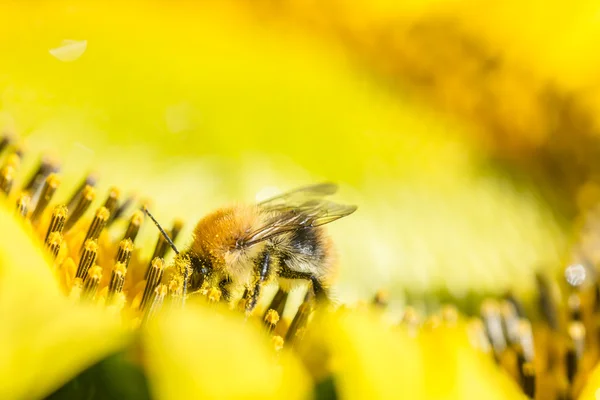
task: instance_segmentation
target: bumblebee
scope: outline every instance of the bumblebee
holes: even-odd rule
[[[322,226],[354,213],[357,207],[352,205],[342,205],[326,200],[327,196],[334,194],[338,186],[329,182],[297,189],[255,204],[233,206],[216,210],[200,220],[195,227],[192,242],[186,250],[179,252],[153,217],[148,213],[180,258],[184,258],[191,266],[191,274],[184,279],[184,291],[196,291],[203,287],[218,287],[225,302],[242,296],[245,300],[246,313],[251,313],[259,300],[262,288],[269,283],[277,281],[282,289],[287,290],[300,280],[309,281],[315,296],[318,300],[329,299],[328,291],[336,276],[336,259],[331,240]]]

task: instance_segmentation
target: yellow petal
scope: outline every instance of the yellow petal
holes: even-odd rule
[[[192,398],[215,399],[253,398],[270,399],[306,399],[309,389],[309,380],[299,364],[291,355],[286,353],[276,353],[269,344],[268,338],[261,336],[260,331],[249,322],[245,322],[239,315],[231,315],[225,310],[204,309],[188,304],[185,310],[178,310],[155,321],[150,325],[144,339],[144,343],[147,354],[147,371],[149,375],[152,390],[157,399],[175,399]]]
[[[418,399],[515,399],[524,398],[516,386],[494,366],[491,360],[485,357],[469,346],[464,328],[438,328],[431,332],[422,333],[415,337],[403,329],[391,329],[375,316],[354,312],[335,316],[328,316],[312,325],[299,350],[311,369],[317,367],[315,360],[322,366],[324,361],[315,359],[315,350],[325,345],[331,356],[331,366],[339,395],[345,399],[362,399],[366,398],[389,399],[403,398]]]
[[[109,353],[120,348],[125,340],[119,322],[97,309],[70,303],[59,291],[56,281],[44,257],[41,248],[33,243],[31,238],[6,208],[0,205],[0,313],[2,320],[0,327],[0,399],[40,398],[48,394],[77,374]]]

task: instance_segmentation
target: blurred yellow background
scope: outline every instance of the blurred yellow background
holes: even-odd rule
[[[562,6],[540,2],[521,2],[394,1],[265,1],[173,1],[82,2],[78,1],[0,2],[0,54],[0,126],[27,142],[26,166],[34,164],[38,150],[56,154],[64,162],[64,196],[88,169],[100,170],[102,188],[115,185],[153,199],[156,216],[167,224],[176,216],[185,218],[187,239],[195,221],[210,210],[233,201],[253,201],[255,196],[323,180],[340,182],[339,201],[358,204],[359,212],[330,226],[342,259],[339,298],[352,302],[385,286],[400,303],[405,291],[444,290],[459,298],[474,292],[526,291],[533,286],[535,269],[556,270],[568,257],[569,221],[578,211],[575,205],[579,188],[598,174],[597,160],[598,54],[593,47],[599,32],[600,7],[589,0]],[[56,51],[66,39],[80,41],[86,51],[71,62]],[[147,240],[155,240],[155,228],[146,225]]]

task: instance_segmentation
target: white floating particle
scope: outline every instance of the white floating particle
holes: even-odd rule
[[[63,62],[71,62],[76,60],[80,58],[87,49],[87,40],[63,40],[60,46],[49,50],[49,53],[57,59]]]
[[[586,270],[584,266],[580,264],[575,264],[567,267],[565,271],[565,277],[568,283],[573,286],[579,286],[585,281],[586,275]]]

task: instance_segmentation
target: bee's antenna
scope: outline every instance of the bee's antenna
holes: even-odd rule
[[[147,207],[143,206],[142,209],[151,219],[159,230],[172,249],[173,249],[176,254],[179,255],[179,252],[175,245],[169,236],[160,225],[157,221],[152,215],[147,208]]]

